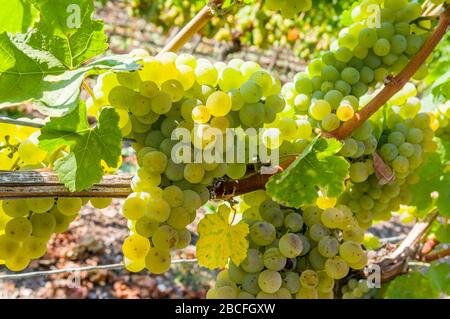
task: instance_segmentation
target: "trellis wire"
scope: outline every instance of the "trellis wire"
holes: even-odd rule
[[[118,263],[116,264],[100,265],[94,266],[90,266],[71,268],[65,268],[46,271],[27,272],[15,274],[0,275],[0,280],[18,280],[27,278],[31,278],[65,273],[82,272],[90,272],[102,270],[121,270],[125,268],[124,263]],[[189,259],[177,259],[172,261],[171,265],[178,264],[191,264],[197,262],[197,258],[193,258]]]

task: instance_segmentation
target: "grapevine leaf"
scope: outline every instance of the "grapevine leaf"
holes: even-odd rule
[[[419,272],[414,272],[407,275],[400,276],[394,279],[389,285],[386,291],[385,297],[389,299],[435,299],[439,297],[439,293],[433,286],[428,278]],[[411,287],[415,287],[415,289],[411,289]]]
[[[107,48],[107,38],[104,32],[102,21],[93,19],[94,7],[92,0],[30,0],[39,11],[40,15],[39,22],[35,25],[35,29],[30,33],[29,44],[33,48],[47,51],[55,57],[68,69],[73,69],[79,66],[88,60],[105,52]]]
[[[441,264],[433,263],[429,269],[427,275],[433,287],[437,290],[447,295],[450,295],[450,268],[449,264],[445,263],[439,263]]]
[[[448,164],[449,151],[450,147],[450,143],[439,139],[436,139],[438,143],[438,148],[436,153],[430,154],[426,162],[417,172],[417,173],[420,178],[419,182],[411,186],[410,188],[412,196],[412,205],[416,206],[419,212],[423,212],[429,210],[434,204],[439,210],[440,214],[446,217],[450,217],[450,172],[445,168]]]
[[[196,246],[199,265],[212,269],[225,266],[230,257],[234,264],[239,265],[246,257],[249,243],[246,237],[249,232],[248,224],[240,223],[232,225],[228,222],[229,218],[229,212],[225,211],[219,211],[218,213],[206,215],[200,222],[198,226],[198,231],[200,236]]]
[[[118,124],[119,118],[114,109],[109,108],[103,109],[100,115],[98,125],[94,128],[90,128],[87,119],[85,105],[80,105],[75,111],[61,118],[53,118],[42,128],[40,138],[40,146],[51,153],[60,147],[68,146],[70,149],[70,153],[54,162],[54,168],[60,179],[70,191],[78,191],[85,190],[101,180],[103,173],[100,161],[104,160],[108,166],[113,167],[117,166],[119,157],[121,153],[121,134]]]
[[[274,199],[283,205],[298,208],[302,205],[314,204],[318,196],[318,190],[322,190],[326,196],[333,197],[339,196],[345,189],[344,181],[348,175],[349,163],[342,157],[334,155],[339,151],[342,146],[340,142],[334,139],[325,139],[317,137],[304,151],[294,163],[293,163],[283,172],[273,176],[266,185],[267,191]]]
[[[0,0],[0,8],[3,8],[0,11],[0,33],[6,32],[19,33],[25,33],[33,24],[37,17],[37,11],[29,1],[25,0]]]
[[[66,70],[64,65],[52,55],[45,51],[35,49],[28,45],[26,36],[22,35],[13,36],[9,34],[0,34],[0,108],[22,103],[29,100],[35,100],[40,111],[49,116],[61,116],[70,112],[77,106],[82,82],[87,75],[98,74],[107,70],[135,70],[140,67],[125,56],[114,56],[98,60],[75,70]]]
[[[450,98],[450,71],[449,71],[444,74],[438,79],[434,82],[430,89],[435,99],[441,101],[449,100]]]
[[[439,224],[439,226],[435,232],[436,237],[439,242],[444,243],[450,243],[450,225],[446,224]]]

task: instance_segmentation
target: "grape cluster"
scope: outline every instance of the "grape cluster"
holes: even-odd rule
[[[170,250],[184,248],[190,243],[190,232],[185,228],[196,218],[196,210],[209,200],[210,194],[207,188],[217,178],[227,176],[232,179],[240,179],[246,174],[247,164],[251,159],[247,148],[244,163],[225,158],[225,152],[235,140],[222,142],[212,131],[221,135],[229,128],[261,128],[275,120],[277,113],[284,109],[285,104],[280,94],[281,84],[257,64],[236,59],[227,63],[211,63],[205,59],[195,59],[192,55],[168,53],[152,58],[143,50],[135,50],[129,55],[141,59],[142,68],[139,72],[117,73],[106,73],[100,77],[94,89],[94,97],[87,103],[90,114],[96,116],[103,107],[112,107],[119,112],[122,134],[135,140],[134,146],[139,167],[132,181],[133,193],[124,201],[123,214],[129,221],[130,235],[123,244],[126,267],[131,271],[139,271],[146,267],[151,273],[162,273],[168,269],[171,261]],[[203,158],[196,160],[196,155],[202,154],[221,143],[225,143],[220,156],[208,161]],[[175,134],[178,128],[186,129],[193,141],[179,149],[181,138]],[[242,138],[248,138],[247,134],[241,129]],[[268,137],[266,141],[276,140]]]
[[[366,228],[370,226],[373,220],[386,220],[390,218],[392,211],[398,211],[401,204],[408,205],[411,199],[408,186],[418,182],[418,176],[414,173],[426,159],[426,154],[435,151],[437,145],[433,140],[434,132],[431,126],[432,116],[427,113],[417,113],[420,108],[420,101],[411,97],[403,97],[403,100],[395,101],[402,95],[398,95],[392,100],[401,106],[392,106],[388,121],[388,126],[383,132],[377,152],[383,160],[385,165],[392,169],[394,179],[390,181],[380,182],[380,178],[373,171],[373,165],[370,171],[362,169],[353,172],[358,177],[353,179],[347,190],[341,197],[339,201],[351,208],[362,227]],[[415,111],[408,110],[406,119],[404,111],[410,108]]]
[[[339,205],[322,210],[317,206],[303,207],[300,211],[282,207],[270,198],[265,191],[259,190],[242,196],[238,209],[244,222],[248,223],[250,228],[249,239],[249,247],[246,258],[238,267],[230,261],[227,269],[219,273],[217,277],[216,286],[208,291],[207,298],[273,298],[286,299],[297,298],[302,299],[333,298],[335,281],[346,277],[351,269],[362,269],[368,260],[361,243],[364,239],[364,230],[360,228],[351,211],[347,206]],[[321,200],[321,204],[326,202]]]
[[[5,170],[32,169],[43,168],[43,163],[47,157],[47,153],[39,148],[38,143],[39,145],[38,137],[40,133],[38,129],[30,127],[13,125],[11,124],[0,124],[0,169]]]
[[[394,75],[401,71],[422,46],[429,34],[425,33],[418,34],[414,32],[410,23],[421,15],[421,6],[416,2],[408,2],[407,0],[387,1],[365,0],[352,10],[353,24],[341,31],[338,40],[331,45],[331,50],[323,53],[321,57],[310,62],[306,71],[296,75],[293,82],[286,84],[283,88],[283,93],[289,106],[298,116],[308,116],[313,126],[327,132],[335,130],[343,123],[351,119],[361,105],[360,98],[366,94],[370,88],[375,88],[377,84],[381,83],[390,75]],[[354,134],[358,142],[349,142],[347,147],[351,157],[357,157],[365,152],[368,154],[376,148],[376,140],[370,133],[370,123]],[[416,74],[417,79],[423,78],[427,74],[425,65]],[[379,25],[373,25],[375,16],[380,18]]]
[[[361,299],[370,298],[370,288],[369,288],[367,280],[363,279],[358,280],[354,278],[351,278],[341,289],[342,299]]]
[[[90,200],[84,200],[80,198],[28,198],[30,199],[10,200],[0,201],[0,264],[5,264],[7,268],[13,271],[20,271],[26,268],[31,260],[40,258],[46,253],[47,243],[52,234],[64,232],[72,221],[76,218],[82,206]],[[62,154],[50,154],[39,148],[38,138],[40,133],[38,129],[25,126],[18,126],[10,124],[0,124],[0,169],[7,170],[32,170],[47,167]],[[90,198],[91,206],[101,209],[105,208],[111,203],[111,199],[97,198]]]
[[[266,0],[265,3],[266,8],[273,11],[280,11],[283,16],[287,18],[293,18],[301,12],[308,11],[312,8],[312,0]]]
[[[78,213],[83,205],[87,204],[88,199],[74,198],[31,198],[22,200],[12,200],[0,201],[0,264],[4,264],[9,269],[13,271],[20,271],[26,268],[32,259],[37,259],[43,256],[46,252],[49,239],[55,233],[61,233],[67,230],[70,224],[78,215]],[[110,203],[111,199],[97,199],[91,198],[91,205],[100,209],[106,208]]]

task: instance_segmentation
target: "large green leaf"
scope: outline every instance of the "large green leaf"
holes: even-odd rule
[[[450,295],[450,267],[448,263],[444,262],[442,263],[436,263],[432,264],[428,271],[427,275],[433,287],[437,290],[447,295]]]
[[[389,285],[386,291],[386,298],[391,299],[435,299],[439,297],[439,293],[433,286],[428,278],[419,272],[414,272],[407,275],[400,276],[394,279]]]
[[[74,70],[67,70],[61,62],[48,52],[35,49],[28,45],[28,38],[22,35],[14,36],[10,34],[0,34],[0,108],[24,102],[33,99],[43,113],[50,116],[61,116],[70,112],[77,106],[82,82],[89,74],[97,74],[109,70],[137,70],[140,66],[125,56],[113,56],[96,61]]]
[[[0,33],[6,32],[19,33],[26,33],[33,24],[37,16],[37,10],[33,6],[28,0],[0,0]]]
[[[70,191],[79,191],[87,189],[101,180],[103,173],[101,162],[103,159],[109,167],[117,166],[121,150],[121,133],[118,127],[119,116],[114,109],[110,108],[103,109],[99,118],[98,125],[94,128],[90,128],[86,116],[86,109],[84,105],[80,105],[77,110],[63,117],[58,118],[54,118],[42,128],[40,138],[40,147],[48,151],[52,152],[62,146],[66,146],[70,147],[70,153],[54,162],[54,168],[60,179]]]
[[[342,157],[334,155],[339,151],[342,146],[340,142],[334,139],[324,139],[318,137],[306,148],[299,158],[288,167],[285,171],[270,178],[266,186],[268,193],[277,201],[287,206],[298,208],[302,205],[306,205],[315,203],[319,190],[323,191],[326,196],[333,197],[339,196],[345,190],[344,181],[348,175],[349,163]]]
[[[412,205],[416,206],[420,212],[424,212],[435,206],[439,209],[440,214],[447,217],[450,217],[450,172],[444,168],[448,165],[449,158],[450,142],[439,139],[437,139],[438,145],[437,153],[430,154],[425,164],[419,169],[417,173],[420,178],[419,183],[410,186],[412,197]]]
[[[68,69],[76,68],[88,60],[101,54],[107,49],[107,38],[104,33],[102,21],[93,19],[94,8],[92,0],[30,0],[40,12],[40,19],[30,37],[28,44],[35,48],[45,50],[49,52],[54,56]]]

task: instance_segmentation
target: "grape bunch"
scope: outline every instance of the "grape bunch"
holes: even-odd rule
[[[87,203],[90,199],[72,198],[31,198],[0,201],[0,264],[4,264],[9,269],[13,271],[20,271],[26,268],[32,259],[38,259],[46,253],[48,239],[54,234],[66,231],[73,220],[77,217],[81,207]],[[48,167],[62,154],[58,153],[50,154],[39,148],[39,130],[31,127],[8,124],[0,124],[0,169],[7,170],[30,170]],[[91,205],[100,209],[106,208],[110,203],[112,199],[90,198]]]
[[[362,279],[358,280],[354,278],[352,278],[343,286],[341,288],[342,299],[361,299],[370,298],[370,289],[368,285],[368,283],[366,279]]]
[[[366,94],[370,88],[374,88],[381,83],[390,75],[395,75],[401,71],[422,46],[429,35],[427,32],[419,34],[413,32],[410,23],[421,15],[421,6],[416,2],[408,2],[407,0],[389,1],[364,0],[352,10],[353,24],[341,30],[338,40],[331,45],[331,50],[323,53],[320,58],[312,60],[308,65],[307,70],[296,75],[293,82],[286,84],[283,88],[283,94],[290,108],[299,116],[308,117],[313,126],[327,132],[334,131],[343,123],[351,119],[356,111],[363,105],[360,98]],[[374,137],[368,133],[370,124],[353,135],[361,135],[357,139],[360,143],[351,143],[352,150],[358,146],[358,151],[350,157],[355,157],[363,151],[363,142],[368,154],[376,145]],[[421,79],[427,74],[425,64],[415,75],[415,79]],[[373,25],[375,14],[380,16],[380,25]]]
[[[47,153],[39,148],[38,143],[39,145],[38,137],[40,133],[38,129],[25,126],[19,126],[11,124],[0,124],[0,170],[34,169],[39,168],[44,168],[43,163],[47,158]]]
[[[134,147],[139,167],[131,183],[133,192],[123,204],[123,214],[129,221],[130,235],[123,244],[124,261],[128,270],[136,272],[146,268],[151,272],[157,274],[167,271],[171,262],[170,250],[185,248],[190,242],[191,236],[186,227],[196,218],[196,211],[210,199],[208,187],[216,179],[226,176],[231,179],[239,179],[245,176],[248,163],[256,159],[251,156],[246,142],[245,157],[241,162],[237,161],[234,153],[231,162],[225,153],[237,141],[224,135],[228,128],[241,128],[239,135],[244,140],[250,138],[244,130],[248,128],[261,128],[275,120],[277,114],[284,109],[285,103],[280,94],[281,84],[257,64],[236,59],[227,63],[211,63],[205,59],[195,59],[192,55],[167,53],[152,58],[143,50],[135,50],[129,55],[141,60],[142,69],[136,72],[118,73],[106,73],[100,77],[94,89],[94,97],[87,102],[89,114],[96,116],[103,107],[113,107],[119,114],[122,134],[135,140]],[[180,147],[181,138],[177,134],[177,129],[184,129],[191,140]],[[202,155],[219,145],[216,156],[208,160]],[[266,138],[266,144],[276,139]]]
[[[322,210],[317,205],[303,207],[300,211],[282,207],[268,196],[265,191],[260,190],[242,196],[237,208],[244,222],[248,223],[250,230],[248,237],[250,243],[246,259],[238,266],[230,261],[227,268],[218,274],[215,287],[208,291],[207,298],[253,298],[302,299],[333,298],[335,281],[346,277],[351,269],[361,269],[366,265],[367,257],[361,244],[364,239],[364,230],[360,228],[351,211],[347,206],[339,205]],[[320,199],[320,205],[331,201]]]
[[[32,259],[37,259],[42,257],[47,251],[47,244],[51,236],[56,233],[61,233],[67,230],[70,224],[77,216],[82,206],[88,203],[89,199],[73,198],[30,198],[28,199],[0,201],[0,264],[4,264],[9,270],[16,271],[20,271],[26,268]],[[111,199],[92,198],[90,201],[93,207],[101,209],[106,208],[110,203]]]
[[[265,0],[265,7],[269,10],[276,11],[280,11],[283,16],[287,18],[293,18],[301,12],[308,11],[312,8],[312,0]]]
[[[427,113],[417,113],[420,108],[420,100],[410,97],[403,97],[404,104],[399,106],[392,106],[388,120],[388,126],[382,133],[377,151],[387,166],[392,170],[392,179],[381,183],[378,175],[373,172],[373,165],[370,172],[364,169],[352,172],[358,176],[358,182],[353,179],[348,189],[340,198],[339,202],[349,206],[355,214],[362,227],[367,228],[371,225],[372,220],[386,220],[390,218],[392,211],[398,211],[401,204],[407,205],[412,201],[408,186],[418,182],[418,177],[415,172],[425,160],[427,154],[436,150],[437,144],[433,141],[434,132],[431,127],[432,116]],[[415,110],[406,112],[408,108]]]

